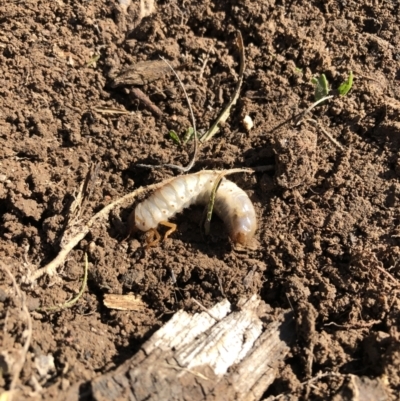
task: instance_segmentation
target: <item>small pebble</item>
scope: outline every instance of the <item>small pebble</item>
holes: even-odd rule
[[[249,132],[254,126],[254,124],[252,118],[248,115],[246,115],[243,120],[242,122],[245,129]]]

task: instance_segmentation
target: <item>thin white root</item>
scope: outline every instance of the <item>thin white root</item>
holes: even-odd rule
[[[311,119],[307,119],[307,121],[311,122],[317,126],[322,132],[327,139],[339,149],[343,152],[347,151],[346,150],[343,146],[330,135],[329,132],[324,129],[320,123],[315,120]]]
[[[332,95],[328,95],[330,96],[326,96],[318,100],[311,105],[304,111],[298,116],[296,126],[300,124],[305,115],[307,114],[313,109],[317,106],[325,101],[333,98],[334,96]]]
[[[187,93],[182,81],[177,73],[170,63],[164,58],[160,57],[168,66],[171,70],[177,79],[184,93],[187,102],[191,117],[192,121],[194,138],[194,151],[192,159],[186,167],[179,166],[174,164],[150,165],[143,164],[139,164],[140,167],[153,168],[165,168],[165,167],[174,169],[179,171],[183,173],[190,171],[194,165],[196,161],[198,152],[198,136],[196,128],[196,123],[193,111],[190,100]]]
[[[176,77],[184,93],[187,102],[191,117],[192,121],[194,136],[194,153],[192,159],[187,167],[182,167],[170,164],[166,166],[177,169],[182,172],[188,172],[193,167],[197,157],[198,151],[198,136],[196,128],[196,122],[191,104],[190,100],[182,81],[179,76],[174,69],[168,62],[168,61],[161,57],[161,58],[170,68]]]

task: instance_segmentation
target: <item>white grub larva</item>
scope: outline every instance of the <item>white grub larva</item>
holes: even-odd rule
[[[138,205],[132,213],[130,219],[131,224],[136,228],[145,232],[151,230],[156,233],[157,226],[161,223],[163,224],[177,213],[193,204],[208,205],[214,184],[221,172],[207,172],[203,171],[195,174],[183,175],[173,179],[158,189],[149,197]],[[256,230],[257,225],[254,206],[245,192],[231,181],[222,178],[215,197],[214,211],[226,224],[229,235],[234,242],[243,245],[248,245]],[[170,222],[169,227],[175,227]],[[171,229],[169,233],[175,230]]]

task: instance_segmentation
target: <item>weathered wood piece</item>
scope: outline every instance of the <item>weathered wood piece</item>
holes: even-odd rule
[[[189,400],[193,401],[230,400],[258,400],[275,378],[277,364],[284,359],[295,336],[294,320],[291,312],[284,313],[276,320],[265,327],[259,316],[266,305],[258,297],[254,296],[240,303],[238,310],[232,312],[230,303],[226,300],[205,312],[193,315],[180,311],[164,326],[153,335],[137,354],[114,371],[99,377],[91,383],[93,401],[105,401],[130,400],[134,401],[151,400]]]
[[[142,86],[146,84],[150,83],[164,76],[171,71],[168,65],[162,60],[150,60],[148,61],[142,61],[123,69],[118,72],[114,72],[110,73],[110,77],[112,80],[111,85],[113,88],[125,85],[129,85]]]

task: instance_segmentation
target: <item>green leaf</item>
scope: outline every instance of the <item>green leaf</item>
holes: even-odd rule
[[[178,135],[175,131],[171,130],[168,134],[169,136],[176,144],[181,145],[181,141]]]
[[[345,96],[349,92],[352,87],[353,83],[353,74],[350,70],[348,79],[339,86],[338,91],[341,96]]]
[[[318,77],[313,77],[312,82],[315,86],[315,100],[317,101],[329,95],[329,84],[325,75],[326,74],[322,74]]]
[[[189,127],[186,131],[186,132],[183,139],[183,144],[185,144],[191,139],[194,134],[194,130],[193,127]]]

